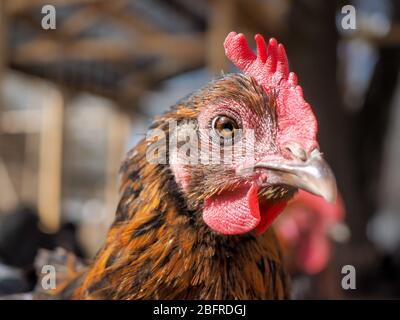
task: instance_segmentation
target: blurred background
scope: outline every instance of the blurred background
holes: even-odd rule
[[[118,169],[124,154],[143,137],[153,116],[166,110],[180,98],[205,84],[221,72],[235,71],[225,56],[222,44],[225,37],[232,30],[246,34],[250,40],[256,32],[268,38],[273,36],[285,44],[292,70],[297,73],[307,101],[313,106],[319,122],[319,142],[336,175],[343,201],[331,206],[301,195],[276,224],[294,277],[294,298],[400,298],[400,88],[398,78],[400,67],[400,2],[392,0],[327,1],[317,0],[169,0],[0,0],[0,289],[0,293],[29,290],[34,282],[32,263],[39,247],[51,249],[61,245],[83,257],[92,257],[101,245],[113,217],[118,200]],[[356,272],[356,290],[343,290],[341,285],[343,265],[354,265]],[[51,4],[56,9],[56,29],[44,29],[41,21],[49,11],[42,11],[43,6]],[[344,29],[342,23],[348,11],[341,12],[345,5],[352,5],[355,10],[355,29]]]

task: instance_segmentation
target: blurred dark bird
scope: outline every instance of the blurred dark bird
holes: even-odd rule
[[[0,215],[0,295],[31,291],[34,287],[36,282],[36,274],[34,268],[34,261],[40,248],[52,250],[60,246],[64,247],[80,257],[83,257],[83,252],[77,241],[75,231],[75,225],[68,223],[64,224],[58,232],[53,234],[43,232],[39,227],[39,220],[37,211],[30,206],[25,205],[19,207],[14,210]]]
[[[39,221],[36,210],[29,206],[21,206],[0,216],[0,261],[5,264],[16,267],[23,267],[32,263],[36,255],[42,233],[38,227]]]
[[[180,101],[167,113],[155,120],[147,139],[140,142],[128,155],[121,168],[122,177],[121,196],[115,218],[103,247],[89,266],[84,269],[74,257],[64,252],[46,256],[41,262],[59,266],[63,271],[57,271],[57,288],[49,290],[37,289],[35,298],[94,299],[283,299],[289,297],[288,280],[278,243],[272,229],[268,228],[299,187],[333,201],[336,194],[336,185],[332,172],[321,156],[316,139],[317,123],[311,108],[304,100],[301,88],[294,73],[289,73],[287,57],[283,46],[272,39],[266,44],[262,36],[256,34],[257,56],[253,53],[243,35],[232,32],[227,37],[224,44],[227,57],[245,74],[229,74],[210,82],[207,86]],[[210,161],[203,152],[197,152],[200,144],[213,156],[222,156],[222,161]],[[249,152],[239,152],[244,145]],[[233,147],[234,152],[227,156]]]

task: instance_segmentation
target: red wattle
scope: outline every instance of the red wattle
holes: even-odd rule
[[[256,233],[257,235],[258,236],[265,232],[266,230],[272,223],[278,215],[282,212],[285,207],[287,203],[287,201],[281,201],[269,207],[265,205],[261,205],[260,208],[260,212],[261,220],[260,222],[255,229],[256,229]]]
[[[241,234],[252,230],[260,223],[260,214],[258,200],[258,187],[254,182],[253,184],[245,185],[234,190],[226,191],[220,194],[207,199],[204,204],[203,217],[206,224],[215,231],[225,234]]]
[[[258,236],[265,232],[274,220],[282,211],[286,205],[286,201],[280,202],[271,206],[265,205],[260,206],[258,198],[258,187],[256,183],[252,183],[238,188],[234,190],[225,191],[218,195],[209,198],[204,202],[203,218],[206,224],[215,231],[225,234],[240,234],[248,232],[255,229]]]

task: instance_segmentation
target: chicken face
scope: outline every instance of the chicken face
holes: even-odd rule
[[[282,46],[277,44],[274,39],[270,40],[268,50],[262,37],[256,35],[258,57],[251,51],[242,35],[230,33],[225,42],[226,55],[243,71],[245,75],[228,75],[214,81],[179,104],[171,117],[178,120],[176,128],[170,130],[170,140],[179,142],[169,152],[170,166],[176,181],[186,196],[189,207],[201,210],[204,222],[215,231],[225,234],[242,234],[255,229],[259,235],[266,229],[283,209],[298,188],[320,195],[330,201],[335,200],[336,184],[332,172],[321,156],[316,139],[317,123],[310,106],[304,101],[301,88],[297,84],[296,76],[288,71],[286,55]],[[178,148],[183,145],[180,137],[191,136],[189,132],[195,132],[190,139],[184,141],[190,150],[192,161],[187,161],[187,148]]]

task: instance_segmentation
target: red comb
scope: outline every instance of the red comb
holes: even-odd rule
[[[231,32],[226,38],[224,44],[226,56],[241,70],[247,75],[255,78],[259,85],[263,86],[264,90],[269,94],[275,90],[277,94],[277,114],[279,118],[278,122],[280,138],[281,143],[292,141],[296,141],[301,143],[305,150],[310,150],[316,147],[317,122],[310,106],[303,98],[303,90],[297,83],[297,77],[295,73],[289,71],[288,59],[283,45],[277,43],[276,39],[271,38],[267,46],[263,37],[259,34],[255,35],[255,39],[257,48],[257,56],[249,46],[244,35]]]

